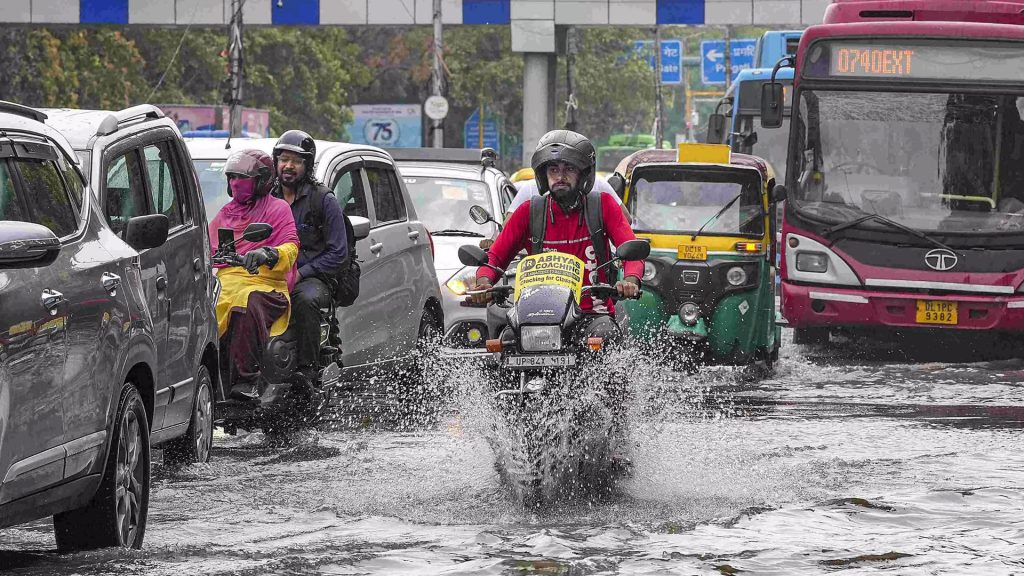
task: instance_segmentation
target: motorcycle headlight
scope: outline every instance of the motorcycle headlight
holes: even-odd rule
[[[796,267],[798,271],[806,272],[825,273],[828,271],[828,255],[820,252],[809,252],[799,251],[796,256]]]
[[[446,288],[454,294],[458,296],[464,296],[471,286],[475,285],[475,269],[465,267],[454,274],[445,284]]]
[[[695,325],[699,319],[700,313],[698,305],[692,302],[685,302],[680,308],[679,315],[684,324],[691,326]]]
[[[644,270],[642,278],[642,282],[650,282],[656,277],[657,273],[657,269],[652,262],[644,261]]]
[[[560,350],[562,346],[560,326],[523,326],[521,329],[521,344],[523,351],[530,352],[547,352]]]
[[[726,278],[729,283],[734,286],[739,286],[743,284],[747,281],[747,274],[742,267],[737,266],[731,268],[727,271]]]

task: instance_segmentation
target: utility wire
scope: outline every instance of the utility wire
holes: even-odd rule
[[[171,67],[173,66],[178,55],[194,21],[201,0],[195,0],[190,20],[179,41],[170,61],[161,76],[158,82],[151,91],[144,103],[148,104],[162,84]],[[243,5],[246,0],[242,0]]]

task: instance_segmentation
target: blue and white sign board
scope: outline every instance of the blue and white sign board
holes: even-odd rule
[[[661,47],[662,84],[680,84],[682,80],[682,63],[683,49],[681,40],[661,40]],[[651,68],[655,70],[656,64],[653,49],[654,42],[649,40],[636,40],[634,44],[634,51],[646,57]]]
[[[346,126],[350,143],[367,144],[384,148],[398,148],[421,147],[423,143],[423,129],[422,108],[421,104],[375,104],[371,105],[352,105],[353,121]]]
[[[701,42],[701,63],[702,83],[708,85],[725,84],[725,40],[707,40]],[[753,68],[756,45],[757,39],[736,39],[731,41],[731,75],[730,82],[734,80],[741,70]]]
[[[485,116],[482,128],[482,147],[481,143],[480,109],[477,109],[468,117],[464,125],[464,147],[471,148],[490,147],[500,154],[500,134],[496,120],[492,117]]]

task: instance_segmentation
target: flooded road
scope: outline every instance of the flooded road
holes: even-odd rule
[[[566,501],[542,510],[526,510],[513,501],[494,470],[494,457],[485,436],[488,425],[471,393],[463,393],[437,424],[409,429],[378,427],[315,432],[296,437],[288,448],[272,448],[260,434],[216,437],[211,463],[176,469],[157,465],[144,550],[57,554],[49,520],[0,531],[0,572],[7,574],[287,575],[428,574],[823,574],[1024,574],[1024,360],[1010,359],[949,363],[941,353],[914,362],[890,347],[864,352],[860,342],[847,343],[857,354],[798,347],[787,341],[775,375],[762,380],[735,369],[708,369],[696,375],[665,374],[653,367],[640,368],[631,426],[633,472],[619,480],[612,495]]]

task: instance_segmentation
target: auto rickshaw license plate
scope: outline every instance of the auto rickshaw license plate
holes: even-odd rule
[[[677,258],[680,260],[707,261],[707,246],[691,245],[679,245],[677,253]]]
[[[958,302],[940,301],[918,300],[916,308],[916,322],[923,324],[932,324],[955,325],[958,323]]]
[[[506,367],[514,369],[544,368],[553,367],[565,367],[575,365],[575,357],[571,355],[544,355],[542,356],[511,356],[506,359],[505,363]]]

